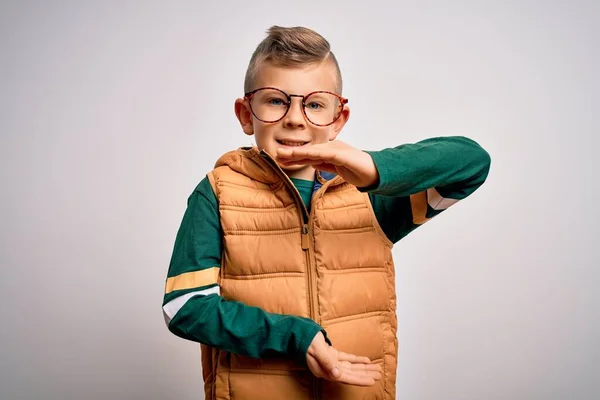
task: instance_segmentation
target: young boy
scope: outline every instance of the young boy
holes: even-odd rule
[[[183,338],[201,343],[205,399],[394,399],[397,360],[395,274],[392,256],[392,244],[458,201],[470,195],[486,180],[491,158],[475,141],[462,137],[438,137],[379,151],[361,151],[336,139],[351,114],[343,96],[340,69],[327,41],[311,29],[273,27],[252,55],[245,79],[245,97],[235,100],[235,113],[245,134],[255,136],[256,146],[225,153],[192,193],[176,239],[166,283],[163,308],[169,331]]]

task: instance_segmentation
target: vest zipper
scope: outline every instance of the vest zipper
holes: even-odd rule
[[[302,229],[301,244],[303,250],[308,250],[309,248],[309,229],[308,224],[304,224]]]
[[[308,223],[305,222],[302,227],[301,244],[305,257],[307,268],[310,300],[309,302],[311,319],[319,323],[316,319],[316,313],[315,308],[317,303],[316,284],[316,271],[312,264],[312,259],[310,251],[310,231]],[[319,400],[319,380],[314,376],[311,377],[312,385],[312,400]]]
[[[260,153],[269,163],[281,177],[294,194],[295,199],[300,208],[302,214],[301,247],[305,254],[308,275],[309,303],[309,308],[310,318],[314,321],[318,323],[315,308],[317,301],[315,288],[316,282],[315,272],[312,263],[312,258],[310,252],[310,229],[309,225],[310,219],[310,215],[301,197],[299,192],[290,179],[283,171],[272,157],[265,151],[261,149]],[[312,399],[319,400],[318,379],[314,376],[312,376]]]

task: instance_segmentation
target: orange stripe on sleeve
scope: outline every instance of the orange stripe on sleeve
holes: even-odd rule
[[[165,287],[165,295],[176,290],[181,290],[190,289],[217,283],[220,269],[219,267],[213,267],[207,269],[184,273],[167,279]]]
[[[427,200],[427,194],[425,190],[421,192],[417,193],[410,196],[410,200],[413,218],[413,223],[418,225],[422,225],[430,219],[426,217],[428,201]]]

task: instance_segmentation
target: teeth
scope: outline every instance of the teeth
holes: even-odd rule
[[[296,142],[280,140],[278,142],[284,145],[291,146],[301,146],[305,144],[305,142]]]

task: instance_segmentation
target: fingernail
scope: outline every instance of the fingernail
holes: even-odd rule
[[[340,371],[337,367],[333,369],[332,373],[335,378],[338,378],[340,375]]]

